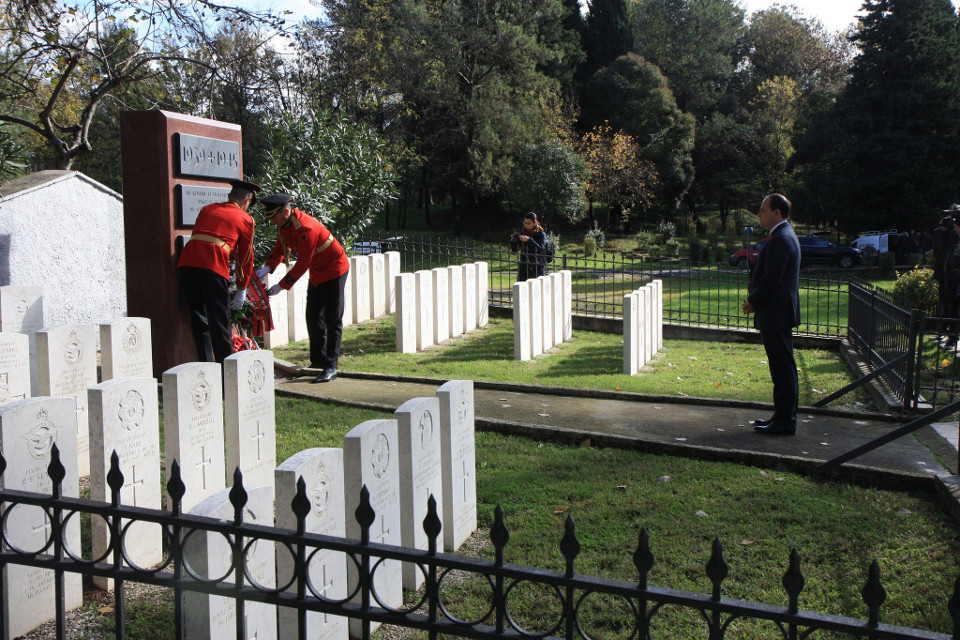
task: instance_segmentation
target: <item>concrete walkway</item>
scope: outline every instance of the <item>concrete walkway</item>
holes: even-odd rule
[[[749,420],[770,417],[772,404],[735,401],[719,401],[563,388],[541,388],[519,384],[475,382],[475,415],[478,429],[514,433],[536,438],[580,442],[588,438],[594,446],[618,446],[716,460],[725,460],[804,471],[892,431],[905,422],[880,414],[864,414],[853,417],[847,412],[801,407],[797,436],[764,436],[754,432]],[[931,476],[949,477],[956,473],[957,451],[944,436],[949,437],[949,424],[939,424],[943,436],[930,426],[887,444],[843,465],[836,476],[930,487]],[[410,398],[432,396],[444,380],[345,373],[331,383],[311,384],[314,373],[291,366],[286,371],[295,378],[277,384],[277,394],[304,396],[338,404],[391,411]],[[956,442],[957,424],[953,424],[953,437]]]

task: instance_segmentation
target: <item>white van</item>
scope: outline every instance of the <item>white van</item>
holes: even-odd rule
[[[891,238],[896,238],[897,234],[896,230],[889,230],[877,232],[864,232],[855,240],[849,246],[860,250],[869,263],[869,258],[870,254],[878,258],[880,254],[886,253],[890,251],[894,245],[891,241]]]

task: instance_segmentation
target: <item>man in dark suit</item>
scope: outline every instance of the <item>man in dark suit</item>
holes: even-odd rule
[[[754,420],[755,431],[765,434],[795,434],[797,426],[798,394],[798,376],[793,351],[793,328],[800,323],[798,292],[799,282],[800,248],[798,238],[787,220],[791,210],[791,203],[781,194],[771,194],[764,198],[758,213],[761,226],[770,232],[767,242],[759,254],[750,274],[748,296],[742,307],[746,314],[754,313],[754,325],[760,332],[763,342],[774,387],[774,415],[769,419]]]

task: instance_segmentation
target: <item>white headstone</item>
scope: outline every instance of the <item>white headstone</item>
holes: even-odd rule
[[[120,495],[122,505],[153,509],[161,509],[160,452],[157,380],[151,377],[114,378],[88,389],[90,457],[90,498],[97,501],[110,502],[111,492],[107,480],[113,452],[117,453],[124,482]],[[149,568],[163,560],[161,527],[143,522],[133,522],[123,536],[123,549],[126,557],[140,568]],[[106,521],[101,518],[91,518],[93,558],[102,557],[110,544],[110,534]],[[112,589],[112,580],[95,575],[94,584],[103,589]]]
[[[186,491],[182,503],[182,511],[186,512],[207,498],[225,488],[225,469],[221,366],[216,363],[186,363],[172,368],[163,373],[164,443],[166,478],[171,478],[171,466],[174,460],[178,461]],[[172,507],[168,500],[167,509]]]
[[[659,279],[653,281],[656,287],[656,298],[655,308],[656,316],[654,320],[657,332],[657,348],[658,350],[663,348],[663,281]]]
[[[281,292],[269,298],[271,313],[274,329],[264,333],[263,340],[265,348],[270,349],[289,344],[288,307],[288,296],[286,290]],[[263,283],[266,290],[280,282],[287,272],[287,266],[281,262],[272,274],[266,275]]]
[[[0,287],[0,331],[5,332],[28,334],[29,340],[29,350],[31,366],[31,390],[33,395],[39,395],[36,365],[36,348],[35,333],[44,327],[42,288],[38,286],[6,285]]]
[[[190,639],[233,640],[237,638],[237,599],[192,592],[184,601],[184,612],[186,620],[186,637]],[[185,562],[201,578],[214,579],[222,577],[221,585],[232,586],[236,580],[232,564],[232,549],[223,534],[212,533],[194,534],[185,540],[183,549]],[[275,544],[264,540],[258,540],[250,545],[246,540],[243,562],[245,572],[261,587],[274,588],[276,583]],[[261,640],[277,640],[277,606],[248,600],[244,605],[246,638]],[[263,486],[245,487],[248,499],[243,508],[242,522],[269,526],[273,526],[273,488]],[[224,489],[205,499],[190,510],[189,514],[229,521],[234,520],[234,508],[229,499],[230,490]]]
[[[309,273],[304,273],[287,293],[289,341],[298,342],[309,338],[306,316],[306,306],[307,290],[309,286]]]
[[[558,345],[564,342],[563,331],[565,315],[563,307],[563,278],[561,274],[557,273],[553,273],[548,276],[552,280],[553,303],[553,346]]]
[[[529,279],[530,311],[530,334],[531,356],[535,357],[543,353],[544,349],[543,335],[542,294],[543,290],[541,281],[538,279]]]
[[[97,383],[97,330],[92,326],[63,326],[36,331],[37,356],[38,396],[73,397],[76,401],[77,420],[78,428],[76,454],[78,458],[78,467],[81,477],[89,475],[90,470],[87,389]]]
[[[264,350],[247,350],[228,356],[224,362],[224,398],[225,420],[226,470],[228,485],[232,485],[233,471],[239,466],[246,484],[273,486],[276,463],[276,430],[273,369],[274,365],[273,352]]]
[[[462,294],[463,286],[463,271],[462,266],[457,265],[447,267],[448,275],[448,300],[449,322],[449,337],[455,337],[464,333],[463,314],[463,298]]]
[[[77,444],[75,399],[42,397],[16,401],[0,406],[0,442],[7,464],[3,477],[4,488],[50,495],[53,485],[46,472],[51,461],[51,446],[57,444],[66,473],[62,486],[64,496],[79,498],[79,479],[75,452]],[[55,589],[53,571],[9,564],[3,570],[4,616],[7,637],[18,637],[54,617]],[[49,518],[41,508],[22,505],[15,508],[5,519],[6,541],[25,551],[40,551],[50,540],[52,528]],[[82,606],[82,575],[68,572],[65,579],[65,602],[67,610]],[[66,544],[73,554],[80,556],[80,518],[75,516],[68,521],[65,533]]]
[[[541,283],[542,293],[542,327],[543,335],[542,339],[543,343],[544,351],[550,349],[554,343],[553,337],[554,333],[553,292],[553,280],[548,276],[540,276],[537,280]]]
[[[29,337],[22,333],[0,332],[0,404],[13,401],[31,398],[31,387]]]
[[[396,311],[396,282],[395,277],[401,273],[401,257],[399,252],[395,251],[389,251],[384,254],[386,262],[385,269],[386,271],[385,276],[387,283],[387,313],[393,313]]]
[[[648,361],[647,355],[648,333],[648,290],[642,286],[634,292],[638,300],[638,306],[637,323],[638,327],[637,356],[638,367],[643,367]]]
[[[344,435],[344,488],[347,538],[360,539],[361,531],[354,515],[360,502],[361,487],[367,486],[375,519],[370,529],[370,543],[400,545],[401,535],[399,480],[399,453],[397,420],[367,420]],[[374,574],[374,586],[382,602],[397,609],[402,603],[402,580],[400,562],[393,560],[383,560]],[[358,577],[354,563],[348,562],[348,592],[356,588]],[[350,620],[350,635],[359,638],[361,627],[360,621]],[[377,562],[378,557],[371,558],[371,567]],[[380,625],[374,622],[371,626],[371,632]],[[359,592],[354,601],[360,603]]]
[[[477,262],[478,305],[478,326],[483,327],[487,325],[489,321],[489,266],[487,262]]]
[[[476,491],[474,397],[472,380],[452,380],[443,384],[436,393],[440,403],[440,426],[443,488],[443,511],[442,526],[444,549],[450,552],[455,551],[477,528],[477,506]]]
[[[433,344],[434,311],[433,306],[433,275],[431,270],[420,270],[414,273],[416,286],[417,332],[417,350],[420,351]]]
[[[153,377],[151,322],[149,318],[128,317],[100,325],[101,377],[104,381],[116,378]]]
[[[428,398],[414,398],[402,404],[394,413],[398,424],[400,490],[401,510],[401,544],[407,548],[428,549],[428,540],[423,524],[428,512],[428,499],[432,494],[436,500],[438,516],[443,522],[442,470],[439,401],[436,397]],[[402,563],[403,588],[414,592],[425,580],[424,574],[412,563]],[[437,546],[442,549],[442,540]]]
[[[634,292],[623,295],[623,309],[622,313],[623,323],[623,373],[627,375],[635,375],[638,370],[637,354],[638,326],[637,320],[638,308],[638,299]]]
[[[305,483],[306,494],[311,506],[305,522],[305,532],[342,538],[346,536],[345,519],[343,449],[335,448],[315,448],[302,451],[284,461],[275,471],[276,493],[276,527],[295,530],[298,523],[290,505],[297,493],[297,483],[302,477]],[[347,566],[344,554],[326,549],[319,549],[309,562],[308,573],[317,596],[331,600],[341,600],[347,596]],[[346,640],[348,636],[348,618],[316,612],[306,612],[306,639],[311,640]],[[279,611],[279,638],[297,638],[297,611],[283,606]],[[293,576],[295,557],[280,545],[277,549],[277,574],[282,585]],[[290,591],[295,592],[295,582]]]
[[[464,332],[468,332],[474,330],[477,324],[477,297],[476,293],[477,281],[477,271],[475,263],[463,264],[463,278]]]
[[[371,314],[373,318],[379,318],[387,314],[387,298],[386,263],[385,254],[379,253],[374,253],[369,256],[370,260],[370,281],[371,303]]]
[[[564,317],[564,341],[568,341],[572,339],[572,274],[571,270],[562,270],[561,273],[563,280],[563,291]]]
[[[413,273],[404,273],[396,276],[395,289],[397,293],[396,312],[396,337],[397,353],[415,353],[417,349],[417,316],[416,279]]]
[[[353,287],[354,310],[353,320],[355,324],[371,319],[370,259],[370,255],[361,255],[350,258],[350,277]]]
[[[449,301],[448,270],[442,266],[432,270],[433,277],[432,288],[434,314],[433,333],[433,341],[436,345],[449,339]]]
[[[348,272],[347,278],[345,279],[344,294],[344,309],[342,321],[342,326],[344,327],[352,325],[355,311],[355,305],[352,280],[353,280],[352,275]]]
[[[514,359],[523,361],[531,359],[531,338],[530,281],[513,283],[513,312],[514,334]]]
[[[651,284],[647,284],[643,289],[645,293],[644,325],[645,331],[645,337],[644,346],[645,350],[644,359],[645,363],[650,361],[655,351],[654,344],[656,338],[654,330],[654,320],[655,314],[654,309],[655,287]]]

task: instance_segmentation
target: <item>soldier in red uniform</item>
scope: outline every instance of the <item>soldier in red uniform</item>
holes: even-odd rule
[[[246,289],[254,266],[253,245],[254,221],[247,212],[261,188],[256,184],[240,180],[232,180],[227,202],[207,205],[201,209],[189,240],[183,249],[178,264],[178,272],[181,292],[190,312],[190,318],[199,361],[222,363],[233,351],[230,309],[239,309],[245,301]],[[230,260],[235,262],[237,293],[229,300]]]
[[[263,268],[257,271],[259,278],[273,271],[281,261],[288,261],[291,252],[297,253],[297,262],[280,282],[269,289],[267,293],[271,296],[288,289],[309,269],[309,283],[306,307],[306,319],[310,341],[311,367],[323,370],[312,382],[328,382],[336,377],[342,332],[342,319],[344,311],[344,289],[349,269],[349,260],[341,244],[322,223],[302,211],[291,206],[292,195],[278,194],[261,199],[265,218],[279,227],[276,244]]]

